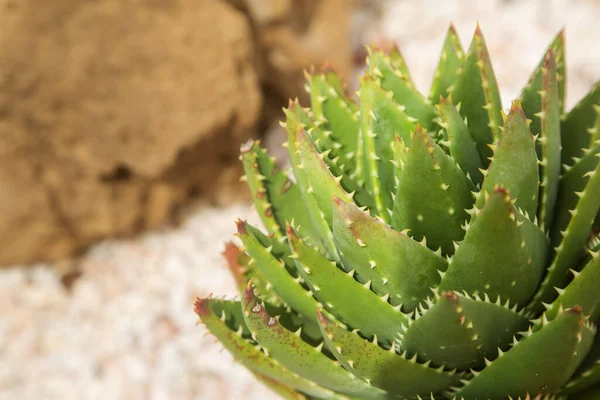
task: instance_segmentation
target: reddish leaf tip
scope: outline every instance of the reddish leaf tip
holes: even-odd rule
[[[457,32],[453,22],[451,22],[449,26],[449,30],[453,35],[457,35]]]
[[[194,311],[199,317],[203,317],[208,315],[211,313],[209,307],[210,298],[205,298],[201,299],[197,297],[194,303]]]
[[[518,115],[526,119],[526,116],[523,110],[522,105],[520,100],[514,100],[511,105],[511,108],[509,113],[509,117],[512,115]]]
[[[286,231],[288,238],[291,242],[294,242],[298,240],[299,239],[294,229],[289,222],[286,222]]]
[[[333,321],[326,316],[322,310],[318,309],[317,312],[317,317],[321,325],[324,326],[328,325]]]
[[[321,67],[321,73],[325,75],[332,73],[337,74],[336,70],[330,62],[325,62]]]
[[[240,219],[239,218],[236,222],[237,232],[238,235],[242,235],[247,234],[247,222],[244,221]]]
[[[457,294],[451,291],[445,291],[441,293],[440,297],[448,300],[454,303],[458,303],[459,302],[459,298]]]
[[[345,203],[337,196],[335,194],[333,197],[333,201],[334,205],[335,205],[339,208],[342,209]]]
[[[498,186],[493,189],[492,194],[500,194],[504,196],[508,196],[509,195],[509,191],[505,188],[502,186]]]
[[[583,312],[582,308],[578,305],[575,305],[568,310],[569,311],[575,314],[582,314]]]
[[[382,38],[377,41],[377,43],[372,45],[372,49],[375,51],[380,51],[388,55],[394,52],[399,52],[399,49],[396,42],[394,40],[387,38]]]

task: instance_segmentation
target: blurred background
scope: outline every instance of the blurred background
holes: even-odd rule
[[[239,182],[241,166],[237,159],[240,143],[258,137],[277,155],[284,137],[277,124],[288,98],[298,96],[306,106],[302,70],[328,62],[354,87],[364,59],[364,44],[395,41],[403,52],[418,88],[427,92],[449,23],[453,21],[466,49],[479,20],[488,45],[505,107],[516,97],[556,33],[566,26],[568,108],[572,107],[600,77],[600,0],[571,0],[423,0],[93,0],[0,0],[0,399],[276,399],[196,324],[192,300],[212,293],[236,296],[234,284],[220,256],[225,241],[231,239],[237,217],[259,224],[249,205],[249,194]]]

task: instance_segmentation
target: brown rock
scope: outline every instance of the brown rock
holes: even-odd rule
[[[0,0],[0,193],[0,265],[61,259],[101,238],[132,234],[158,225],[191,196],[202,195],[218,203],[234,200],[247,194],[237,183],[240,169],[237,157],[240,143],[256,135],[264,101],[263,87],[283,98],[299,94],[302,67],[332,59],[343,74],[350,66],[345,41],[344,0],[264,0],[260,1],[190,0],[136,0],[108,1],[55,0],[51,2]]]
[[[95,1],[63,0],[51,2],[26,1],[12,2],[1,0],[0,6],[0,147],[0,264],[8,264],[60,258],[101,237],[127,234],[160,224],[175,206],[185,200],[190,192],[210,193],[224,170],[229,176],[241,142],[254,134],[262,102],[258,79],[252,60],[255,49],[249,25],[244,15],[220,0],[126,1]]]
[[[261,67],[261,78],[277,92],[284,99],[304,96],[304,81],[302,71],[313,65],[318,67],[325,62],[329,63],[344,77],[350,76],[352,66],[349,35],[351,0],[237,0],[237,3],[243,3],[246,11],[251,17],[254,29],[257,34],[257,43],[263,56]]]

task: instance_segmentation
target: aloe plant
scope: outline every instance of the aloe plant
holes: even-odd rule
[[[600,241],[598,234],[600,199],[600,85],[596,85],[569,113],[564,112],[565,80],[564,40],[562,32],[555,38],[507,115],[503,112],[498,87],[482,33],[478,27],[469,48],[465,53],[452,26],[448,33],[430,92],[426,97],[416,90],[400,51],[372,49],[355,99],[331,69],[306,74],[311,109],[292,101],[286,111],[287,146],[292,174],[280,170],[257,141],[244,145],[241,152],[247,182],[266,232],[243,221],[236,222],[243,248],[229,242],[224,253],[243,294],[239,301],[209,298],[196,300],[195,310],[203,323],[246,368],[286,399],[600,399],[600,339],[595,330],[600,318]]]

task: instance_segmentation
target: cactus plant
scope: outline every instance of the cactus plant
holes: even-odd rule
[[[371,48],[355,100],[331,68],[306,74],[311,109],[292,101],[286,111],[287,146],[294,176],[280,170],[257,141],[244,145],[241,152],[247,182],[266,232],[243,221],[236,222],[243,248],[229,242],[224,253],[242,292],[241,300],[197,299],[194,309],[203,323],[243,365],[286,399],[600,399],[600,339],[595,330],[600,318],[600,241],[598,231],[600,200],[600,85],[596,85],[570,112],[564,112],[565,80],[564,41],[562,31],[551,44],[520,95],[505,115],[484,39],[479,27],[465,53],[452,26],[448,32],[430,93],[426,96],[417,91],[399,50]]]

